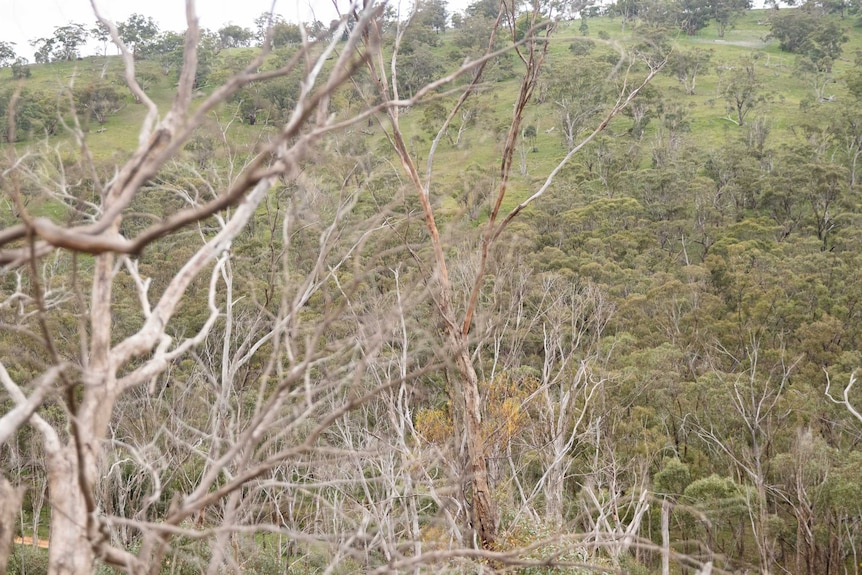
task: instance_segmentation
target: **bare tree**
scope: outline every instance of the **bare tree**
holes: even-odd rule
[[[565,476],[573,460],[566,460],[578,434],[588,433],[583,424],[589,413],[593,397],[602,387],[605,381],[598,368],[602,359],[601,340],[612,312],[612,306],[598,288],[586,285],[580,292],[565,294],[563,301],[565,305],[561,333],[554,329],[545,331],[545,365],[543,371],[548,384],[543,392],[543,417],[549,436],[550,453],[546,454],[546,474],[549,478],[546,489],[547,514],[556,521],[561,521]],[[577,368],[573,365],[573,360],[577,362]]]
[[[825,392],[826,396],[834,403],[844,406],[852,416],[862,423],[862,415],[852,403],[850,399],[850,396],[852,389],[856,382],[855,373],[851,374],[849,380],[842,393],[842,397],[840,399],[836,399],[830,392],[831,381],[828,372],[826,372],[827,384]]]
[[[363,329],[361,354],[355,327],[345,327],[345,293],[353,294],[379,263],[365,248],[370,238],[387,229],[381,214],[365,220],[352,215],[359,195],[348,191],[330,200],[302,175],[303,162],[325,136],[372,117],[374,106],[342,118],[330,114],[328,98],[377,52],[380,38],[369,32],[384,7],[373,4],[354,16],[350,29],[346,15],[327,39],[304,42],[287,62],[273,70],[259,71],[268,54],[265,47],[242,69],[195,106],[191,106],[200,34],[192,0],[188,1],[183,65],[173,105],[165,114],[136,82],[134,58],[121,41],[114,24],[100,17],[122,52],[128,85],[148,109],[136,149],[125,163],[106,174],[93,159],[80,125],[67,126],[80,152],[76,167],[89,183],[74,193],[56,154],[16,153],[12,147],[2,174],[4,191],[22,221],[0,232],[0,259],[22,282],[4,305],[6,329],[20,332],[39,348],[31,357],[7,358],[0,367],[0,383],[14,406],[0,418],[0,446],[28,422],[42,439],[51,509],[50,570],[58,574],[92,573],[97,560],[132,573],[156,573],[177,537],[211,540],[209,558],[201,567],[211,574],[240,564],[238,533],[270,530],[302,537],[276,520],[255,524],[258,501],[278,499],[277,490],[296,491],[296,482],[278,477],[289,462],[348,459],[346,452],[325,444],[325,431],[348,412],[414,375],[396,371],[370,385],[357,386],[399,317],[368,304],[362,315],[377,318]],[[303,72],[298,98],[288,122],[247,159],[229,157],[219,174],[189,172],[192,188],[168,185],[187,144],[201,129],[210,114],[244,86],[285,76],[299,70]],[[236,293],[237,247],[261,208],[281,197],[270,231],[271,274],[240,293]],[[67,211],[65,225],[30,215],[23,192],[31,187]],[[178,206],[142,230],[133,224],[143,201],[162,192]],[[334,539],[333,565],[348,552],[367,526],[343,510],[341,537]],[[4,480],[1,559],[6,560],[12,525],[5,507],[15,503],[16,488]],[[148,258],[147,251],[170,252],[171,238],[191,229],[199,237],[159,264]],[[65,270],[59,289],[46,263],[55,262]],[[197,309],[198,317],[190,323],[178,315],[180,307]],[[48,417],[42,408],[50,402],[63,417]],[[411,106],[416,100],[388,101],[383,107]],[[46,172],[59,174],[55,183],[41,179]],[[314,501],[339,506],[319,493]],[[175,403],[166,414],[162,400]],[[130,417],[133,408],[147,418]],[[141,487],[136,500],[129,491]]]
[[[642,457],[636,457],[624,462],[614,451],[613,436],[620,423],[612,414],[594,418],[584,440],[589,441],[592,453],[589,471],[581,482],[582,491],[579,501],[585,526],[585,541],[595,550],[604,548],[617,564],[630,549],[639,547],[642,521],[650,506],[651,501],[648,486],[648,461]]]
[[[532,329],[542,332],[542,367],[537,389],[526,400],[527,408],[536,413],[530,449],[539,451],[543,468],[543,473],[524,503],[528,504],[540,493],[544,494],[545,506],[543,517],[551,526],[559,528],[563,525],[565,484],[574,459],[571,455],[573,448],[592,432],[594,422],[589,420],[593,407],[592,402],[606,381],[598,369],[601,358],[600,341],[612,311],[611,306],[599,289],[594,286],[573,286],[567,279],[549,276],[543,278],[541,292],[542,306],[534,313],[542,322]]]
[[[734,465],[754,486],[753,500],[747,502],[751,530],[758,549],[761,571],[766,574],[773,572],[775,560],[775,542],[768,530],[770,485],[768,481],[768,473],[770,458],[768,447],[772,442],[775,431],[790,412],[782,407],[783,394],[792,373],[801,358],[789,362],[783,356],[765,369],[760,354],[760,339],[752,332],[745,350],[746,356],[744,360],[733,359],[737,365],[745,365],[747,373],[740,373],[733,382],[729,393],[731,402],[742,423],[743,445],[739,445],[729,437],[723,437],[713,429],[702,428],[700,434],[712,447],[726,455]],[[723,377],[720,371],[716,370],[718,377]]]
[[[448,126],[477,88],[484,63],[502,53],[493,51],[401,99],[397,91],[396,62],[406,26],[398,30],[389,74],[384,64],[380,20],[385,5],[371,2],[343,17],[327,38],[304,41],[284,64],[262,72],[267,44],[238,72],[192,106],[200,35],[193,0],[188,0],[182,69],[171,109],[162,111],[135,79],[135,62],[113,23],[97,16],[121,50],[128,85],[147,110],[136,148],[124,163],[106,170],[95,161],[77,119],[66,126],[78,150],[74,182],[62,153],[17,152],[10,146],[2,174],[3,189],[21,222],[0,231],[0,261],[17,289],[0,305],[3,328],[26,339],[35,351],[0,362],[0,382],[13,406],[0,419],[0,448],[28,424],[41,439],[51,509],[49,562],[51,574],[91,574],[98,562],[136,574],[157,573],[165,560],[182,560],[184,542],[204,542],[206,548],[193,559],[199,572],[240,571],[249,558],[255,534],[274,534],[289,560],[323,544],[329,572],[357,561],[373,573],[371,557],[384,557],[382,570],[412,569],[439,556],[420,545],[419,484],[455,534],[468,508],[477,550],[461,549],[448,555],[514,561],[516,554],[487,552],[496,540],[497,514],[485,459],[478,376],[470,337],[492,249],[512,219],[545,192],[568,160],[611,121],[662,68],[652,65],[635,87],[625,86],[596,129],[565,156],[539,189],[505,216],[502,211],[522,119],[547,53],[554,15],[540,2],[529,11],[530,31],[523,40],[515,36],[516,7],[503,2],[497,23],[507,22],[514,50],[525,71],[502,153],[499,180],[462,306],[451,287],[446,246],[438,230],[431,194],[434,153]],[[464,467],[456,472],[469,483],[469,496],[458,495],[452,507],[427,472],[415,469],[421,445],[412,427],[410,382],[437,366],[437,357],[411,358],[409,351],[435,347],[424,338],[434,329],[407,330],[409,310],[428,300],[436,311],[444,355],[455,363],[449,382]],[[397,240],[411,216],[376,204],[374,210],[356,209],[369,199],[362,185],[352,187],[363,167],[313,172],[306,160],[322,153],[325,138],[382,114],[388,119],[387,133],[420,207],[433,256],[429,260]],[[226,158],[215,167],[184,161],[183,147],[199,134],[208,118],[242,88],[297,73],[301,78],[297,99],[286,123],[243,157],[227,145],[229,124],[221,128]],[[424,179],[401,133],[399,113],[468,72],[474,77],[450,112],[431,147]],[[369,69],[380,98],[345,117],[331,113],[330,96],[364,67]],[[356,434],[348,416],[360,407],[371,411],[381,406],[389,444]],[[26,195],[31,189],[63,211],[64,224],[31,214]],[[268,245],[247,247],[245,231],[266,224]],[[420,263],[418,273],[392,265],[407,251]],[[12,524],[6,511],[0,514],[0,538],[7,542]],[[18,490],[0,476],[6,504]],[[402,518],[392,522],[396,499]],[[9,549],[0,543],[0,565]],[[163,202],[159,214],[147,202]],[[374,290],[380,282],[396,288]],[[402,293],[417,294],[405,304]]]

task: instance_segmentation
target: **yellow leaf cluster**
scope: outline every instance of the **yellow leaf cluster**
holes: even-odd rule
[[[449,409],[447,405],[437,408],[419,410],[416,415],[415,426],[416,431],[429,443],[440,445],[444,444],[454,435],[454,427]]]

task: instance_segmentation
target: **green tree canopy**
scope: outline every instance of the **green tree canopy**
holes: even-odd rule
[[[13,42],[0,41],[0,68],[8,66],[15,60],[16,56]]]
[[[34,40],[31,44],[36,49],[35,56],[37,62],[44,63],[52,61],[71,61],[80,57],[80,47],[86,43],[89,34],[83,24],[69,22],[67,25],[55,27],[53,36]]]
[[[254,37],[254,33],[250,30],[235,24],[229,24],[217,30],[222,48],[231,48],[248,46]]]
[[[138,58],[147,53],[152,51],[151,49],[157,41],[159,34],[159,27],[152,17],[146,17],[140,14],[134,13],[125,22],[119,23],[117,27],[120,37],[123,42],[136,58]]]

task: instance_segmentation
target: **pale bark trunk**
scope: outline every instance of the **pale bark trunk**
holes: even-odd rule
[[[568,422],[569,412],[569,403],[573,394],[568,391],[560,390],[558,397],[553,401],[546,390],[545,399],[547,418],[546,426],[551,439],[550,443],[552,449],[547,466],[544,490],[546,499],[546,517],[551,525],[558,528],[563,524],[563,506],[565,477],[569,466],[565,461],[567,452],[570,448],[573,436],[567,437],[566,427]],[[574,422],[574,428],[578,428],[578,422]]]
[[[796,547],[795,561],[796,563],[796,573],[802,574],[808,572],[805,568],[804,551],[805,547],[804,542],[805,541],[802,523],[802,519],[797,511]]]
[[[662,549],[662,575],[670,575],[670,540],[669,531],[670,505],[666,498],[662,501],[661,514],[661,527]]]
[[[13,486],[0,474],[0,573],[6,573],[8,559],[12,549],[14,533],[15,533],[15,522],[20,506],[23,493],[22,489]]]
[[[86,504],[77,480],[78,474],[77,456],[74,444],[70,443],[57,453],[50,453],[47,458],[48,480],[51,508],[49,560],[49,575],[90,575],[93,571],[94,556],[91,545],[87,537],[87,513]]]
[[[546,514],[546,518],[550,525],[556,528],[562,526],[563,516],[563,505],[564,483],[565,475],[563,466],[557,462],[555,457],[555,461],[551,463],[551,469],[549,469],[545,483]]]
[[[94,569],[93,542],[90,537],[91,519],[86,498],[94,496],[90,489],[96,484],[102,439],[106,437],[108,425],[117,397],[116,382],[109,358],[111,342],[111,302],[114,256],[109,253],[97,257],[95,266],[90,311],[91,339],[84,379],[84,396],[76,411],[69,414],[72,436],[62,448],[52,449],[46,445],[49,490],[51,506],[49,561],[49,574],[54,575],[91,574]],[[81,449],[76,448],[78,440],[82,444]],[[69,405],[70,412],[75,409],[75,405]]]
[[[766,497],[767,497],[765,486],[762,481],[759,481],[757,487],[759,503],[758,504],[759,523],[757,537],[758,548],[760,557],[762,575],[771,575],[772,559],[771,546],[767,529],[768,521],[768,514]]]

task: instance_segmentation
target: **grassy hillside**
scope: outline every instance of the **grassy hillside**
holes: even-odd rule
[[[653,82],[660,102],[677,101],[689,112],[691,137],[705,145],[718,145],[740,128],[726,119],[725,102],[720,92],[719,70],[733,66],[740,58],[753,58],[770,100],[756,112],[768,118],[775,137],[782,140],[790,139],[803,114],[798,105],[813,94],[810,82],[795,70],[796,55],[779,51],[777,40],[768,40],[770,10],[751,10],[721,39],[714,23],[692,36],[679,33],[671,34],[668,39],[673,50],[705,49],[713,53],[707,70],[699,76],[695,95],[686,97],[681,86],[668,72]],[[122,64],[117,56],[83,58],[75,62],[63,62],[29,66],[32,76],[23,83],[29,88],[58,96],[63,90],[102,79],[125,93]],[[569,46],[573,43],[591,42],[610,51],[617,45],[628,50],[645,29],[630,24],[624,30],[621,18],[603,17],[588,19],[588,33],[585,37],[580,30],[580,21],[564,22],[555,34],[548,61],[551,66],[564,65],[572,56]],[[110,159],[113,155],[133,148],[146,110],[126,95],[123,107],[100,126],[91,126],[88,143],[97,158]],[[554,105],[549,101],[530,110],[527,121],[537,126],[536,151],[530,156],[531,172],[542,173],[560,157],[558,134],[546,133],[554,125]],[[157,62],[139,61],[136,67],[148,94],[164,113],[169,108],[176,79],[175,73],[163,74]],[[862,48],[862,32],[849,20],[840,21],[849,36],[842,59],[836,60],[828,93],[840,102],[850,97],[842,81],[844,73],[852,68],[855,50]],[[444,164],[456,174],[467,167],[468,159],[480,164],[492,157],[481,130],[473,130],[470,136],[478,145],[458,150],[443,150]],[[506,119],[517,87],[514,80],[502,80],[485,86],[482,96],[500,123]],[[432,51],[444,60],[452,50],[451,42],[454,31],[442,35],[442,43]],[[430,134],[422,134],[418,124],[419,111],[411,111],[407,125],[428,144]],[[256,139],[253,133],[243,134],[238,121],[233,126],[240,141]],[[11,86],[11,70],[0,69],[0,85]],[[222,50],[218,61],[223,64],[241,50]],[[625,119],[617,119],[610,132],[617,133],[628,128]],[[221,111],[221,121],[228,121],[236,111],[227,107]],[[646,138],[656,131],[656,121],[647,127]],[[199,96],[214,88],[210,82],[202,86]],[[65,137],[60,133],[51,141]],[[379,143],[372,139],[369,148]],[[32,134],[30,143],[40,135]],[[445,182],[447,173],[439,173]]]

